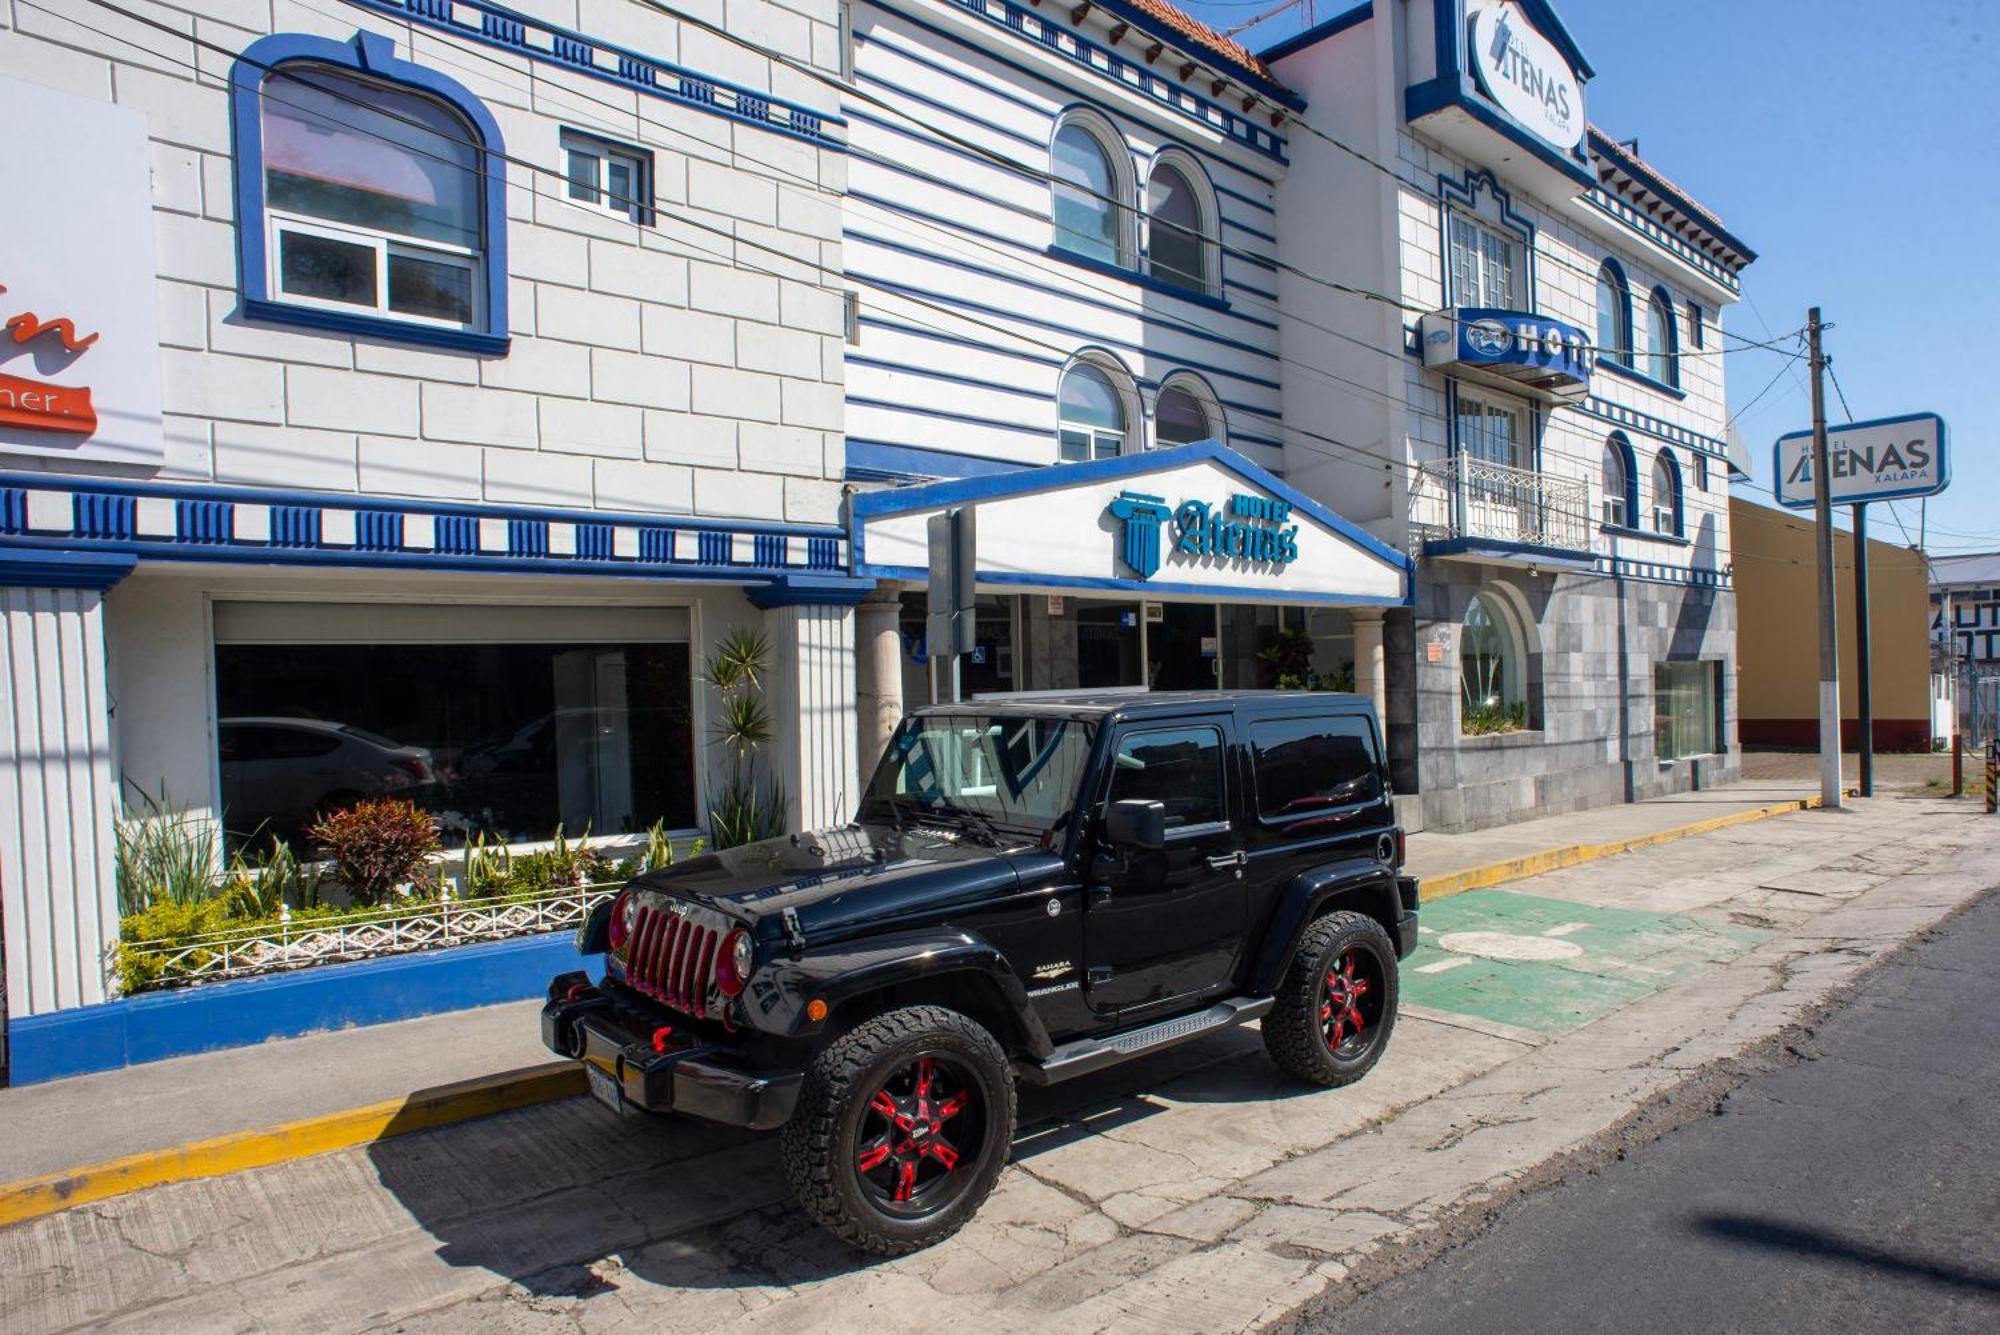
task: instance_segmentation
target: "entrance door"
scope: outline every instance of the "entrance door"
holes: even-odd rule
[[[1147,626],[1148,686],[1155,690],[1213,689],[1219,685],[1218,670],[1220,644],[1218,606],[1210,603],[1168,603],[1149,606]]]
[[[1161,801],[1166,807],[1166,845],[1161,851],[1125,853],[1122,868],[1105,867],[1088,891],[1085,927],[1086,998],[1099,1014],[1134,1011],[1217,989],[1226,985],[1247,909],[1240,842],[1230,816],[1227,764],[1230,723],[1226,715],[1168,726],[1131,728],[1115,739],[1115,762],[1104,800],[1140,799]]]

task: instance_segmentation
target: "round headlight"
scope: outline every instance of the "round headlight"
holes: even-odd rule
[[[717,988],[723,995],[733,997],[741,992],[752,969],[754,954],[754,945],[748,932],[738,927],[726,938],[720,951],[716,977]]]

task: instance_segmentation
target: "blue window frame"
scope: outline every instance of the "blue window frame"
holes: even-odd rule
[[[1683,535],[1683,499],[1681,475],[1678,463],[1671,451],[1663,448],[1655,457],[1652,473],[1652,502],[1649,526],[1653,532],[1666,536],[1678,537]]]
[[[1602,499],[1601,518],[1604,525],[1620,528],[1630,528],[1638,526],[1638,482],[1634,452],[1627,437],[1621,432],[1613,432],[1606,440],[1602,468]]]
[[[1629,366],[1633,364],[1632,315],[1629,286],[1622,268],[1615,260],[1606,259],[1601,266],[1597,277],[1596,300],[1596,316],[1598,351],[1600,357]]]
[[[253,319],[495,355],[508,351],[504,141],[494,119],[476,95],[448,77],[396,57],[390,39],[364,30],[347,42],[296,34],[266,36],[245,49],[230,72],[239,277],[243,314]]]
[[[1705,347],[1705,315],[1703,306],[1690,299],[1686,306],[1690,346],[1699,349]]]
[[[1647,303],[1647,374],[1656,382],[1676,389],[1679,385],[1679,358],[1678,333],[1672,300],[1664,288],[1655,288]]]

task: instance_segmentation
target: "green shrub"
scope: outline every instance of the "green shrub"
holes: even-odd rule
[[[307,833],[333,859],[339,876],[357,905],[374,906],[389,900],[398,885],[412,880],[439,844],[436,820],[406,800],[370,799],[320,819]]]
[[[121,990],[128,994],[166,978],[168,963],[163,953],[134,950],[136,944],[146,942],[170,943],[223,930],[230,926],[227,906],[220,898],[192,903],[163,902],[123,917],[120,926],[120,942],[115,953],[114,966]],[[197,951],[180,966],[191,972],[213,959],[213,952]]]
[[[1477,705],[1466,705],[1463,712],[1462,731],[1465,735],[1491,735],[1518,731],[1525,728],[1525,704],[1488,703]]]

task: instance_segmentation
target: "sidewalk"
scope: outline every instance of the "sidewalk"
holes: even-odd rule
[[[10,1132],[0,1139],[0,1186],[236,1134],[284,1127],[552,1063],[537,1030],[538,999],[181,1058],[0,1092],[0,1117]],[[1634,840],[1650,842],[1719,818],[1741,820],[1783,801],[1795,804],[1808,794],[1796,784],[1765,782],[1583,812],[1462,835],[1423,833],[1409,837],[1408,867],[1426,881],[1426,899],[1572,864]],[[425,1122],[407,1118],[391,1132],[453,1119],[440,1115]],[[374,1137],[355,1133],[345,1144]]]

